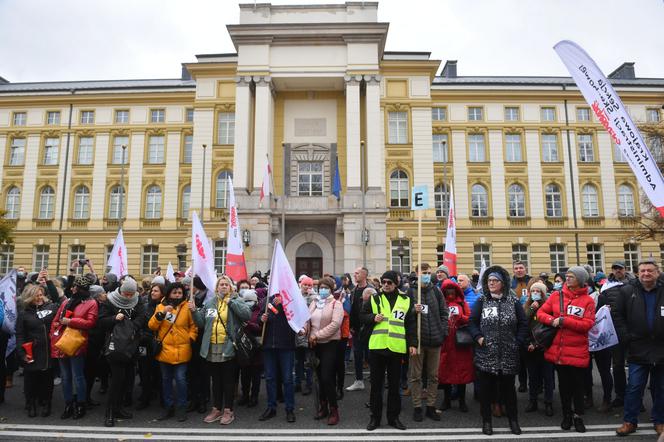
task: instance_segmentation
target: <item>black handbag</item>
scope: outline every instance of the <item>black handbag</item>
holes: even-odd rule
[[[222,318],[218,308],[217,311],[218,317],[226,332],[227,336],[230,340],[235,351],[235,357],[237,362],[240,367],[245,367],[250,365],[256,354],[259,350],[260,346],[255,338],[249,335],[244,329],[246,324],[242,323],[236,331],[235,338],[230,334],[226,325]],[[230,306],[228,310],[230,312]]]
[[[457,328],[455,336],[455,344],[460,347],[465,347],[474,345],[475,342],[473,341],[472,336],[469,330],[467,325]]]
[[[539,348],[546,349],[551,346],[559,329],[550,325],[544,324],[540,322],[537,322],[531,331],[531,340],[534,345]],[[562,290],[559,291],[560,307],[560,311],[561,317],[564,313],[564,304]]]
[[[149,343],[149,350],[152,357],[158,356],[161,352],[163,348],[163,341],[168,334],[172,329],[177,319],[177,314],[174,319],[166,333],[160,338],[153,336]],[[158,330],[157,332],[156,331],[158,337]]]
[[[108,336],[106,342],[104,354],[108,360],[120,363],[125,363],[131,361],[138,349],[138,340],[136,336],[136,332],[133,325],[128,318],[114,325],[112,332]]]

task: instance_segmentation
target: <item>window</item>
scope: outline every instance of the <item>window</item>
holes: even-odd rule
[[[447,115],[446,108],[442,107],[433,107],[432,110],[432,120],[435,121],[444,121],[447,119]]]
[[[48,267],[49,257],[49,245],[38,245],[34,247],[33,267],[33,271],[39,272],[42,269]]]
[[[223,240],[218,240],[214,241],[214,249],[215,269],[219,275],[225,273],[226,258],[227,248],[227,241],[222,239]]]
[[[71,245],[70,248],[70,254],[68,262],[72,262],[75,260],[80,260],[85,259],[85,245]],[[83,267],[79,266],[77,269],[76,273],[81,274],[83,273]]]
[[[558,151],[558,142],[556,134],[544,134],[541,136],[542,148],[542,162],[560,162]]]
[[[390,176],[390,207],[409,207],[409,181],[408,176],[404,170],[394,170]]]
[[[186,185],[182,190],[182,194],[181,219],[189,219],[190,202],[191,190],[191,185]]]
[[[223,112],[218,114],[218,144],[234,144],[235,120],[235,112]]]
[[[436,250],[437,266],[443,265],[444,263],[444,258],[445,244],[441,244],[437,246]]]
[[[192,162],[192,153],[193,139],[193,135],[185,135],[184,138],[183,161],[183,163],[187,164],[191,164]]]
[[[124,188],[119,185],[117,185],[112,188],[110,192],[109,205],[109,219],[121,219],[120,210],[122,210],[122,218],[126,212],[126,200],[125,195]]]
[[[549,251],[550,255],[551,267],[551,272],[555,274],[556,273],[560,273],[567,268],[565,246],[561,244],[550,244]]]
[[[401,273],[409,273],[411,266],[411,245],[409,240],[393,240],[391,243],[391,269]]]
[[[646,121],[649,123],[656,123],[660,121],[660,113],[659,109],[653,108],[651,108],[646,110]]]
[[[303,196],[323,196],[323,162],[298,162],[298,195]]]
[[[152,275],[157,269],[158,265],[159,253],[159,249],[157,245],[147,245],[143,247],[142,262],[142,274],[147,275]]]
[[[471,121],[482,121],[483,119],[483,108],[481,107],[469,107],[468,110],[468,120]]]
[[[444,163],[448,161],[448,136],[445,134],[435,134],[432,136],[433,144],[433,162],[442,162]]]
[[[505,118],[504,116],[505,121],[519,121],[520,119],[519,111],[519,107],[505,107]]]
[[[93,162],[93,157],[94,141],[93,137],[80,137],[79,142],[78,156],[77,163],[80,165],[91,165]]]
[[[579,160],[579,161],[584,162],[591,162],[595,161],[594,156],[593,143],[592,139],[592,135],[586,134],[578,135]]]
[[[40,193],[39,206],[39,219],[46,220],[53,219],[54,213],[54,205],[55,193],[52,187],[47,186],[42,189]]]
[[[110,257],[113,250],[114,245],[112,243],[111,245],[107,245],[105,249],[105,263],[108,263]],[[108,265],[107,268],[107,272],[111,271],[110,270],[110,268]]]
[[[529,257],[528,246],[525,244],[512,244],[512,262],[520,261],[527,264],[525,265],[529,268]]]
[[[13,166],[24,165],[25,148],[25,144],[26,142],[25,138],[14,138],[10,147],[9,165]]]
[[[483,259],[487,269],[491,264],[491,257],[490,246],[486,244],[474,244],[474,269],[481,269]]]
[[[603,262],[602,245],[598,244],[587,244],[587,262],[592,268],[594,272],[604,268]]]
[[[222,171],[217,175],[216,186],[216,201],[215,208],[226,208],[228,200],[227,190],[228,178],[232,178],[232,172],[226,171]]]
[[[81,115],[80,122],[82,124],[93,124],[94,122],[94,111],[81,111]]]
[[[560,188],[557,184],[548,184],[545,188],[546,214],[547,217],[555,218],[559,218],[563,216],[562,207],[562,198]]]
[[[521,141],[521,134],[506,134],[505,138],[506,144],[506,162],[522,162],[523,160],[522,156]]]
[[[619,217],[633,217],[636,215],[635,210],[635,204],[633,192],[631,187],[627,185],[623,184],[619,186],[618,193],[618,213]]]
[[[124,164],[128,164],[129,161],[127,149],[123,149],[122,146],[128,147],[129,143],[128,137],[124,136],[116,136],[113,141],[112,160],[112,164],[122,164],[123,154],[124,151]]]
[[[663,263],[664,263],[664,244],[660,244],[660,262]]]
[[[48,111],[47,114],[47,125],[59,125],[60,123],[60,111]]]
[[[149,140],[148,149],[148,164],[160,164],[164,162],[164,136],[150,136]]]
[[[468,136],[469,150],[469,162],[485,162],[486,160],[485,149],[484,134],[472,134]]]
[[[553,107],[542,107],[541,110],[541,120],[544,121],[555,121],[556,119],[556,115],[555,108]]]
[[[146,196],[145,217],[147,219],[157,219],[161,218],[161,213],[162,195],[160,187],[156,185],[153,185],[147,188]]]
[[[27,121],[27,116],[26,112],[15,112],[13,115],[13,125],[16,126],[25,126]]]
[[[163,123],[165,120],[165,110],[163,109],[152,109],[150,112],[150,121],[153,123]]]
[[[43,165],[56,165],[58,162],[59,138],[46,138],[44,146],[44,150]]]
[[[388,112],[388,134],[389,144],[406,144],[408,141],[408,125],[407,112]]]
[[[14,255],[14,245],[2,245],[0,248],[0,274],[4,275],[10,271],[13,267]]]
[[[646,142],[648,146],[653,158],[656,163],[664,163],[664,144],[662,141],[662,137],[657,135],[652,136],[648,137]]]
[[[20,191],[18,187],[12,186],[7,193],[5,205],[5,219],[18,219],[20,212]]]
[[[594,185],[590,184],[585,184],[582,189],[582,203],[583,217],[591,218],[592,217],[599,217],[599,210],[598,193],[597,189]]]
[[[90,190],[85,186],[81,185],[76,190],[74,196],[74,208],[73,219],[89,219],[90,196]]]
[[[614,157],[614,162],[623,162],[621,163],[627,162],[627,161],[624,155],[620,146],[612,142]]]
[[[115,115],[115,123],[129,123],[129,110],[116,110]]]
[[[488,196],[486,188],[480,184],[473,184],[471,191],[471,217],[488,217]]]
[[[580,107],[576,109],[576,115],[577,121],[583,122],[587,122],[590,121],[590,109],[586,107]]]
[[[445,184],[438,184],[434,190],[434,197],[436,216],[444,218],[448,216],[449,212],[450,200],[450,196],[449,187]]]
[[[638,268],[638,263],[640,259],[639,254],[639,248],[637,244],[629,243],[624,245],[624,258],[627,270],[637,274]]]
[[[525,192],[522,186],[518,184],[511,184],[508,189],[509,215],[511,217],[526,217]]]
[[[185,111],[185,121],[188,122],[193,122],[194,118],[194,109],[192,108],[187,108]]]

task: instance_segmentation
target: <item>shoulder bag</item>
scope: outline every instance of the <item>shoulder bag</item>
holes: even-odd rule
[[[532,343],[539,348],[546,349],[550,347],[559,329],[550,325],[542,323],[538,321],[536,325],[533,328],[531,332]],[[564,303],[562,289],[559,291],[560,311],[561,317],[564,313]]]

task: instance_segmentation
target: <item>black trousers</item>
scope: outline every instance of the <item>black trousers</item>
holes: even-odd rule
[[[263,370],[262,366],[256,365],[249,365],[240,369],[241,388],[243,397],[250,398],[257,401],[260,392],[261,376]]]
[[[149,403],[154,397],[160,397],[162,389],[161,386],[161,376],[159,364],[152,355],[140,356],[138,362],[138,370],[141,383],[141,392],[139,401]],[[198,374],[202,376],[202,373]]]
[[[623,400],[624,398],[627,382],[625,371],[625,349],[624,345],[620,343],[611,348],[612,359],[613,377],[615,393],[617,399]]]
[[[575,367],[564,365],[556,365],[556,369],[558,373],[559,387],[563,415],[570,415],[573,413],[580,415],[584,413],[584,403],[585,381],[586,368]],[[572,411],[572,402],[574,406]]]
[[[345,357],[346,351],[348,344],[348,338],[341,338],[338,342],[336,357],[336,389],[343,389],[345,381]]]
[[[6,377],[8,373],[7,366],[7,361],[5,356],[10,335],[4,331],[0,331],[0,403],[3,403],[5,398],[5,383]]]
[[[492,418],[491,409],[491,403],[500,403],[505,405],[508,418],[515,421],[518,417],[515,384],[515,375],[495,374],[477,370],[477,378],[480,388],[479,394],[480,398],[481,415],[484,422],[491,422]]]
[[[109,409],[117,410],[120,409],[127,391],[131,391],[134,381],[134,361],[132,360],[126,363],[109,362],[110,371],[111,375],[107,407]]]
[[[611,356],[612,349],[610,348],[591,353],[594,358],[600,375],[603,393],[603,402],[610,402],[614,385],[613,378],[611,374],[611,362],[612,354]]]
[[[187,377],[188,375],[188,393],[190,396],[190,400],[200,403],[205,403],[209,402],[210,394],[210,379],[208,372],[205,368],[206,361],[201,357],[200,358],[198,347],[194,347],[192,357],[188,364]]]
[[[370,350],[369,355],[369,359],[371,383],[370,402],[371,415],[379,422],[381,421],[383,404],[383,395],[385,376],[387,371],[388,390],[387,407],[387,418],[389,423],[399,416],[401,409],[400,384],[402,359],[403,355],[395,353],[378,350]]]
[[[53,389],[53,372],[51,368],[45,370],[33,371],[24,370],[24,389],[26,401],[30,401],[37,400],[42,403],[50,403],[52,399]]]
[[[314,348],[315,353],[319,360],[319,364],[317,368],[317,372],[319,384],[319,397],[321,402],[327,402],[330,407],[337,407],[336,392],[336,373],[337,367],[336,362],[340,344],[338,340],[334,340],[329,342],[321,344],[317,344]]]
[[[93,339],[88,341],[88,345],[85,357],[85,366],[84,371],[86,380],[87,394],[87,398],[90,398],[91,392],[94,386],[96,377],[100,378],[102,385],[108,385],[108,378],[110,370],[108,363],[102,353],[104,345],[104,340]]]
[[[212,380],[212,388],[213,406],[220,410],[227,408],[233,410],[233,406],[236,388],[236,384],[238,367],[235,359],[223,362],[212,362],[206,361],[208,372]]]

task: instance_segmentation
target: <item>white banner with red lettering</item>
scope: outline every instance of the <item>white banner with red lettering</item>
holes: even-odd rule
[[[269,197],[270,193],[271,170],[270,163],[266,160],[264,171],[262,187],[261,188],[260,197],[259,201],[262,202],[265,197]]]
[[[111,267],[109,272],[115,274],[119,279],[128,274],[127,251],[124,240],[122,229],[120,228],[106,266]]]
[[[200,278],[206,287],[207,291],[206,300],[214,295],[216,288],[217,276],[214,264],[214,254],[209,240],[204,230],[197,213],[194,211],[192,217],[192,273]]]
[[[279,240],[276,240],[271,265],[268,295],[280,296],[284,311],[290,326],[295,332],[299,332],[310,318],[310,314],[306,301],[302,295],[290,265]]]
[[[575,43],[564,39],[553,47],[569,71],[584,97],[601,124],[607,131],[630,165],[642,188],[661,216],[664,217],[664,178],[637,127],[632,120],[621,100],[607,79],[597,65],[585,51]]]
[[[228,178],[229,212],[226,261],[225,273],[236,282],[247,278],[245,259],[243,251],[242,237],[242,233],[240,228],[233,186],[231,177]]]
[[[165,278],[168,281],[172,283],[176,281],[176,279],[174,275],[174,269],[171,262],[169,262],[168,265]]]
[[[447,228],[445,245],[444,256],[444,265],[448,267],[450,277],[457,275],[457,262],[456,239],[456,229],[455,216],[453,192],[450,190],[450,203],[447,224]]]

